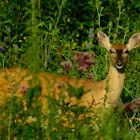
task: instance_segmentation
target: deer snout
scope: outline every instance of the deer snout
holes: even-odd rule
[[[116,64],[116,68],[121,69],[123,68],[123,61],[120,59],[118,59]]]

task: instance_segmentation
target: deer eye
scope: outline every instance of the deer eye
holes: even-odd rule
[[[114,53],[114,51],[112,50],[110,50],[110,53]]]
[[[126,49],[124,53],[128,54],[130,52],[127,50]]]

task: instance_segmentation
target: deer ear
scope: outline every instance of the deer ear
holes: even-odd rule
[[[100,31],[99,31],[97,35],[99,44],[104,47],[108,50],[111,48],[111,44],[109,38],[104,32]]]
[[[137,47],[140,43],[140,31],[139,33],[135,33],[135,34],[131,36],[127,44],[128,49],[130,50]]]

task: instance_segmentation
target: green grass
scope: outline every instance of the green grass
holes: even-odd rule
[[[109,64],[109,58],[106,50],[99,45],[96,36],[98,30],[104,31],[110,38],[112,43],[127,43],[129,37],[136,32],[140,32],[139,14],[140,4],[138,0],[119,0],[109,0],[105,1],[95,0],[70,1],[64,0],[53,1],[33,0],[29,1],[13,0],[0,0],[0,68],[19,67],[28,68],[31,73],[47,72],[57,75],[65,75],[76,78],[83,78],[85,79],[92,73],[96,82],[105,78],[108,72]],[[128,111],[120,107],[117,109],[107,111],[107,115],[101,118],[100,119],[92,109],[80,108],[76,106],[72,108],[63,103],[63,97],[57,101],[50,97],[45,97],[49,99],[49,112],[44,112],[41,110],[42,104],[38,99],[41,93],[40,84],[35,87],[29,87],[28,95],[27,93],[21,99],[13,95],[10,99],[5,99],[5,104],[0,107],[0,139],[17,140],[32,140],[67,139],[71,140],[86,139],[100,140],[104,139],[111,140],[128,140],[140,139],[140,123],[139,110],[135,113],[133,109]],[[131,51],[126,69],[126,75],[124,87],[120,101],[125,103],[140,97],[140,49],[139,47]],[[89,52],[90,54],[95,53],[94,64],[87,72],[80,73],[77,70],[77,63],[73,58],[76,52]],[[63,72],[63,68],[60,63],[66,61],[70,61],[73,66],[68,72]],[[75,89],[71,88],[71,91],[84,93],[83,89]],[[80,118],[80,114],[85,114]],[[132,101],[132,107],[134,104]]]

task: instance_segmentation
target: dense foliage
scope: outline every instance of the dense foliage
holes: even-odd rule
[[[55,0],[33,0],[29,1],[25,0],[0,0],[0,68],[19,67],[28,68],[33,73],[42,71],[59,75],[67,75],[71,77],[93,79],[97,81],[105,78],[108,72],[109,60],[106,49],[102,48],[98,43],[96,35],[99,29],[103,31],[110,37],[112,43],[126,43],[131,35],[136,32],[140,32],[140,4],[139,0]],[[74,140],[79,139],[88,139],[127,140],[140,139],[140,121],[139,110],[140,100],[135,98],[140,98],[140,48],[136,48],[129,53],[129,58],[126,70],[126,75],[124,89],[122,94],[121,101],[124,105],[117,104],[118,109],[109,112],[101,121],[93,111],[82,108],[70,108],[66,105],[62,105],[49,97],[50,103],[50,112],[47,114],[41,111],[41,104],[37,99],[37,97],[30,98],[25,93],[25,97],[20,99],[13,96],[10,100],[6,100],[4,105],[0,105],[0,139],[16,140],[17,139],[41,139],[45,140],[66,139]],[[22,90],[30,95],[35,91],[37,92],[36,96],[39,96],[40,89],[36,87],[28,88],[22,86],[16,88],[15,92],[18,92]],[[87,69],[83,69],[85,59],[82,60],[78,58],[80,54],[89,55],[88,60],[90,63]],[[78,91],[85,92],[83,89],[73,89],[71,90],[77,93]],[[56,110],[61,110],[62,113],[58,113]],[[84,114],[80,118],[80,114]],[[68,67],[69,71],[66,69]]]

